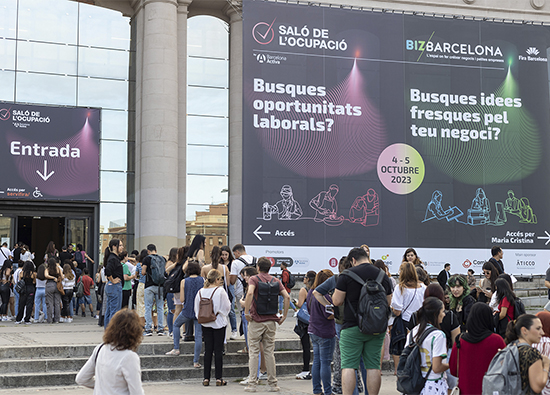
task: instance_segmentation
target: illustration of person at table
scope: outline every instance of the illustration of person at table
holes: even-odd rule
[[[327,191],[321,191],[320,193],[310,200],[309,204],[316,212],[314,219],[315,222],[324,222],[326,225],[333,226],[341,225],[344,220],[344,216],[337,216],[338,206],[335,196],[339,193],[339,187],[333,183]]]
[[[431,201],[429,202],[426,210],[424,222],[436,218],[434,219],[440,220],[445,219],[449,222],[453,220],[458,220],[459,217],[463,215],[463,213],[457,206],[450,207],[445,211],[442,206],[442,201],[443,195],[441,191],[435,190],[432,195]]]
[[[371,226],[378,225],[379,219],[379,197],[373,188],[369,188],[366,194],[356,198],[350,209],[349,216],[350,222],[359,223],[364,226]]]
[[[470,225],[482,225],[488,223],[490,220],[489,214],[490,212],[490,203],[486,196],[484,191],[481,187],[476,190],[476,195],[472,202],[471,207],[468,211],[467,220]]]

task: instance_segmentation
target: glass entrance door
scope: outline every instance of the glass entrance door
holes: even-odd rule
[[[12,239],[13,235],[13,231],[15,222],[13,217],[5,216],[0,216],[0,245],[6,242],[9,249],[13,249],[15,241]]]
[[[77,244],[82,244],[83,248],[83,251],[87,251],[89,244],[89,224],[90,218],[86,217],[84,218],[65,218],[66,222],[65,226],[66,230],[65,235],[65,245],[72,244],[76,247]]]

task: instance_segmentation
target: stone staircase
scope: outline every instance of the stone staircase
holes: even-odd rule
[[[29,346],[0,348],[0,388],[59,386],[73,385],[77,373],[91,355],[95,345],[69,345],[67,346]],[[142,381],[170,381],[188,379],[203,379],[203,369],[197,369],[193,367],[193,349],[194,343],[182,341],[180,347],[180,356],[165,356],[166,352],[172,349],[171,342],[142,344],[138,351],[141,361]],[[299,340],[276,340],[276,347],[277,375],[287,375],[299,373],[302,367],[302,352]],[[248,375],[248,355],[236,353],[244,347],[244,341],[230,341],[226,347],[226,353],[224,357],[224,378],[241,379]]]

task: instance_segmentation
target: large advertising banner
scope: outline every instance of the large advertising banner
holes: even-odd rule
[[[469,267],[479,273],[494,244],[503,247],[505,271],[517,274],[545,273],[550,259],[550,187],[548,182],[550,159],[548,154],[550,115],[548,51],[550,44],[550,30],[544,26],[522,25],[349,10],[245,0],[243,12],[244,57],[243,62],[243,242],[253,254],[270,256],[276,265],[284,259],[296,273],[336,266],[338,261],[352,246],[370,245],[373,258],[382,258],[396,273],[406,248],[413,247],[432,274],[440,271],[446,261],[452,264],[452,272],[465,272]]]
[[[34,200],[99,201],[99,159],[100,109],[53,107],[7,103],[0,103],[0,167],[2,174],[0,178],[0,199],[21,200]]]

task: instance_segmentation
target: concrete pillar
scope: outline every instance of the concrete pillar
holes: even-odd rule
[[[233,2],[225,6],[224,11],[230,18],[229,95],[229,245],[232,246],[242,242],[242,126],[242,119],[243,81],[242,74],[243,58],[242,41],[243,37],[242,24],[242,7],[240,3]]]
[[[178,26],[178,62],[179,66],[178,73],[178,127],[179,131],[178,138],[178,219],[177,246],[183,246],[186,244],[186,180],[187,173],[186,164],[187,142],[186,134],[187,110],[187,32],[188,7],[193,0],[178,0],[177,18]]]
[[[136,204],[135,245],[138,250],[144,248],[150,243],[156,244],[159,253],[167,254],[170,248],[177,245],[178,223],[178,160],[179,146],[178,125],[178,51],[177,0],[141,0],[135,4],[134,23],[137,23],[136,64]]]

